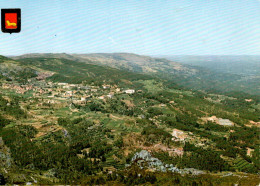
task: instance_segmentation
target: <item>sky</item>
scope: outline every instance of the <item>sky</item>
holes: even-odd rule
[[[260,55],[260,0],[43,0],[0,0],[0,8],[21,8],[22,20],[21,32],[11,34],[0,32],[0,55],[19,55],[27,53],[103,53],[124,52],[148,55]]]

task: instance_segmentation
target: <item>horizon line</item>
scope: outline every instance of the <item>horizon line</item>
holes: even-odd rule
[[[55,53],[47,52],[36,52],[32,53],[26,53],[22,54],[10,55],[0,54],[0,55],[5,56],[11,56],[9,57],[18,56],[28,55],[39,54],[60,54],[77,55],[96,54],[132,54],[144,56],[260,56],[260,54],[142,54],[130,52],[99,52],[81,53],[76,53],[58,52],[53,52]]]

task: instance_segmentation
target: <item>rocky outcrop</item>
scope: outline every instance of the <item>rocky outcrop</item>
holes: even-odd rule
[[[5,146],[3,141],[1,136],[0,138],[0,167],[4,167],[8,168],[11,167],[12,161],[10,151],[10,149]]]
[[[165,164],[160,160],[159,159],[152,156],[148,151],[144,150],[141,151],[136,153],[135,153],[131,160],[132,163],[137,163],[137,164],[141,169],[145,168],[156,171],[166,172],[168,171],[183,174],[190,174],[194,175],[205,174],[205,172],[201,170],[199,170],[192,168],[188,168],[180,169],[175,166],[172,164]]]
[[[144,150],[141,151],[134,154],[136,155],[133,156],[131,161],[134,162],[136,162],[139,166],[141,168],[147,168],[158,171],[165,172],[168,170],[169,171],[175,172],[179,172],[179,169],[171,164],[172,165],[164,165],[164,163],[160,160],[158,158],[152,157],[152,156],[148,151]]]
[[[157,158],[152,157],[150,153],[148,151],[144,150],[143,150],[138,153],[136,153],[132,159],[132,161],[136,161],[141,168],[146,167],[144,166],[148,166],[150,168],[165,172],[166,170],[162,162]]]

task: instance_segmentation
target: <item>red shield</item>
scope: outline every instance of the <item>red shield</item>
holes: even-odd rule
[[[15,33],[20,32],[21,28],[21,9],[1,9],[1,23],[2,31],[5,33]]]
[[[5,13],[5,28],[8,29],[17,29],[17,22],[18,24],[17,19],[17,13]]]

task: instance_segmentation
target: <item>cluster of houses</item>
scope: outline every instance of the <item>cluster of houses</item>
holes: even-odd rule
[[[69,100],[77,104],[86,104],[87,101],[94,97],[102,100],[105,99],[111,99],[116,94],[134,94],[136,90],[132,89],[121,90],[119,87],[106,84],[102,85],[101,87],[97,86],[91,86],[79,84],[59,83],[40,81],[23,85],[11,83],[3,83],[2,86],[3,89],[11,89],[17,91],[15,93],[24,94],[28,91],[32,90],[33,97],[38,98],[52,99],[53,98],[64,100]]]
[[[16,93],[23,94],[28,91],[33,89],[33,86],[31,85],[25,85],[13,84],[3,83],[2,86],[3,89],[12,89],[16,91]]]

